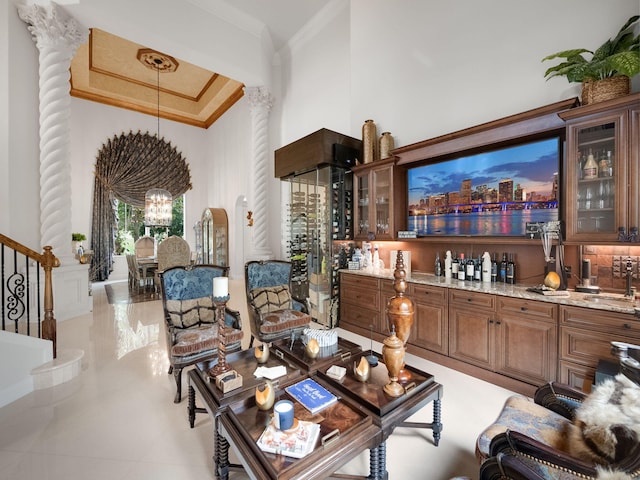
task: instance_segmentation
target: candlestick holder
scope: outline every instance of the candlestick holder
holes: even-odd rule
[[[215,313],[218,324],[218,363],[213,367],[209,371],[210,376],[214,377],[232,370],[231,366],[226,363],[226,334],[225,313],[226,305],[230,297],[229,295],[219,297],[213,297],[213,302],[215,306]]]

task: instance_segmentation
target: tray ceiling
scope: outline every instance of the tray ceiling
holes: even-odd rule
[[[243,84],[239,82],[129,41],[93,27],[90,31],[89,42],[79,47],[71,64],[71,92],[72,96],[144,113],[206,129],[243,96]]]

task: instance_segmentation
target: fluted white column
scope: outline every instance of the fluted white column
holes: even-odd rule
[[[50,245],[63,265],[72,261],[71,244],[71,199],[70,140],[70,63],[78,47],[87,40],[88,32],[79,26],[75,19],[66,18],[65,14],[54,2],[47,6],[33,5],[19,7],[20,18],[26,23],[39,51],[40,190],[41,246]]]
[[[250,107],[252,126],[252,138],[253,174],[252,183],[253,189],[252,208],[254,221],[252,243],[250,251],[251,259],[269,259],[274,257],[268,245],[269,223],[268,212],[268,185],[269,181],[268,174],[268,118],[273,102],[273,96],[263,87],[245,87],[245,93]]]

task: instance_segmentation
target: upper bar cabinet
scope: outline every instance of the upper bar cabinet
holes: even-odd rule
[[[357,202],[357,207],[355,211],[355,227],[356,239],[365,240],[392,240],[394,236],[394,167],[396,159],[392,157],[363,165],[356,166],[352,168],[354,175],[354,186]]]
[[[596,242],[639,241],[637,232],[640,225],[639,191],[640,107],[640,94],[633,94],[624,97],[568,110],[559,114],[567,122],[567,146],[565,167],[566,183],[566,237],[568,241],[581,241]]]

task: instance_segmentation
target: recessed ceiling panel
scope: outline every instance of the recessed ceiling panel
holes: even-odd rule
[[[191,125],[207,128],[237,101],[243,96],[243,84],[239,82],[172,57],[162,52],[157,52],[158,57],[170,59],[172,68],[156,69],[150,61],[141,60],[140,51],[155,52],[145,47],[98,29],[91,29],[88,43],[79,47],[71,65],[71,95],[156,116],[158,112],[158,89],[160,100],[160,116]]]

